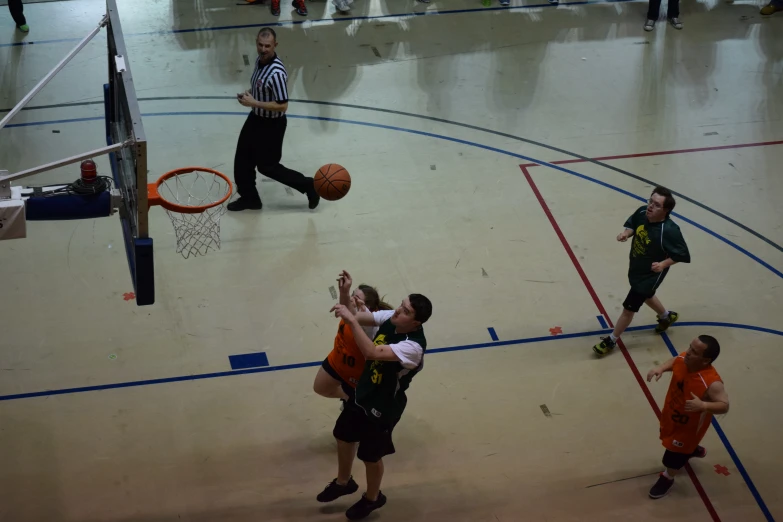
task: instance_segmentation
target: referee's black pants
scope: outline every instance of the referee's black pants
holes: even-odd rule
[[[23,13],[23,7],[22,0],[8,0],[8,6],[12,17],[17,26],[26,25],[26,21],[25,17]]]
[[[251,111],[240,133],[236,150],[234,164],[234,177],[237,190],[241,198],[246,198],[251,201],[260,201],[260,197],[256,187],[256,168],[262,174],[304,194],[309,194],[313,192],[313,178],[305,176],[301,173],[285,167],[280,162],[282,155],[283,142],[288,120],[285,116],[278,118],[262,118]]]

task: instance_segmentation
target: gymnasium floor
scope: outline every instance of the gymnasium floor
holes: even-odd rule
[[[311,392],[317,364],[329,353],[336,329],[329,288],[342,268],[380,289],[394,305],[410,292],[422,292],[434,301],[426,366],[409,391],[410,404],[394,435],[398,453],[387,459],[383,490],[390,501],[371,520],[448,522],[713,520],[748,521],[783,519],[781,428],[783,280],[783,183],[779,174],[783,155],[783,18],[761,19],[755,2],[684,2],[681,33],[661,22],[653,33],[642,32],[646,3],[620,1],[558,6],[515,4],[512,10],[484,9],[477,0],[443,0],[425,6],[402,0],[357,0],[350,19],[334,14],[331,3],[313,1],[305,24],[284,3],[278,31],[279,53],[290,73],[291,110],[283,163],[309,174],[330,161],[347,166],[355,181],[347,199],[307,211],[306,199],[275,183],[261,183],[264,211],[225,215],[222,250],[188,261],[176,255],[172,226],[160,208],[150,211],[150,231],[156,243],[157,304],[140,308],[123,296],[132,291],[118,219],[28,224],[28,238],[0,244],[0,520],[12,522],[337,521],[357,496],[322,507],[314,497],[337,473],[332,430],[339,406]],[[266,6],[244,6],[233,0],[121,0],[119,4],[148,139],[150,178],[191,163],[232,173],[234,146],[246,112],[233,98],[249,81],[257,27],[274,21]],[[724,348],[717,364],[733,406],[706,435],[707,458],[693,463],[694,479],[682,474],[667,498],[653,502],[646,495],[661,468],[655,408],[662,404],[669,378],[648,386],[638,378],[703,332],[717,337]],[[106,38],[100,35],[77,56],[9,127],[0,131],[0,167],[14,172],[104,145],[102,85],[106,80]],[[683,321],[662,338],[651,333],[655,315],[644,309],[624,339],[629,351],[597,360],[591,350],[606,320],[616,320],[625,294],[628,245],[614,241],[628,215],[647,198],[655,182],[679,192],[676,212],[694,262],[674,267],[658,295]],[[103,16],[101,0],[26,4],[30,35],[15,34],[7,9],[0,10],[0,108],[9,109]],[[230,370],[229,355],[265,352],[271,365],[239,374]],[[32,177],[30,185],[76,179],[78,166]],[[358,462],[353,473],[363,488],[364,468]]]

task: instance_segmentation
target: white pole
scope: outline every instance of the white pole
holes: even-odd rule
[[[99,25],[88,35],[53,69],[4,117],[0,123],[0,130],[19,112],[28,104],[33,97],[37,95],[50,80],[84,47],[93,39],[108,22],[108,16],[104,15]]]
[[[83,160],[118,151],[134,144],[132,140],[127,140],[126,142],[120,143],[94,150],[46,164],[13,174],[0,176],[0,189],[4,188],[9,182],[51,170],[63,166],[76,163]]]

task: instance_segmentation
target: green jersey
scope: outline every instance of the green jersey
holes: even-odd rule
[[[631,287],[634,291],[646,295],[653,295],[668,273],[668,268],[659,273],[654,272],[651,267],[654,262],[661,262],[670,257],[675,262],[690,263],[689,251],[678,225],[668,217],[662,222],[652,223],[648,222],[646,215],[647,206],[642,206],[626,220],[625,227],[634,231],[630,252],[630,259],[628,276]]]
[[[367,360],[362,374],[356,389],[356,404],[361,407],[370,418],[387,425],[394,425],[400,418],[407,404],[406,392],[413,378],[423,368],[423,352],[417,368],[405,368],[400,361],[375,361]],[[413,332],[402,334],[395,332],[396,328],[388,319],[381,324],[374,340],[375,346],[388,345],[409,342],[407,346],[416,346],[410,342],[418,344],[425,353],[426,349],[426,339],[422,328]]]

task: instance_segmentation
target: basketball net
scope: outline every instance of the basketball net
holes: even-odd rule
[[[227,211],[225,204],[231,195],[232,190],[230,180],[219,172],[199,167],[189,167],[168,173],[160,178],[156,184],[149,186],[149,204],[163,206],[173,225],[177,243],[177,252],[186,259],[192,256],[206,255],[211,249],[219,249],[221,244],[220,237],[220,219]]]

